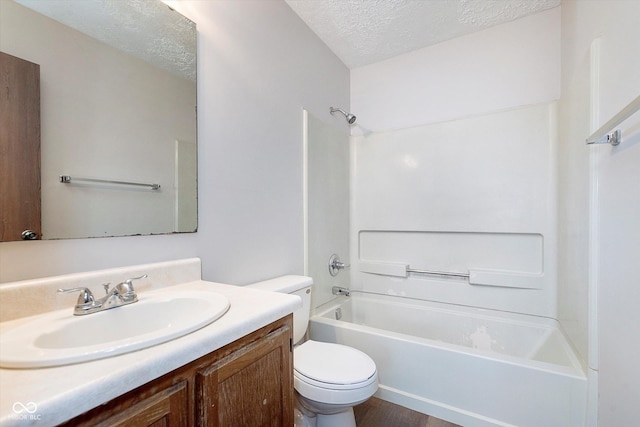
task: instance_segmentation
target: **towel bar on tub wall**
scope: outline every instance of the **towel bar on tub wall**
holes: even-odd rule
[[[609,131],[620,124],[636,112],[640,110],[640,96],[638,96],[629,104],[600,128],[587,138],[586,143],[587,145],[596,144],[604,144],[608,143],[616,147],[621,141],[621,130]]]
[[[541,289],[543,284],[544,274],[536,273],[516,272],[508,271],[476,269],[471,270],[467,273],[447,272],[410,268],[409,264],[365,261],[359,262],[359,271],[366,273],[407,278],[411,273],[468,279],[470,285],[477,285],[529,289]]]

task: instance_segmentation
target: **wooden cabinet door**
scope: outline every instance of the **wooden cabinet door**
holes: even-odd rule
[[[259,427],[263,426],[292,427],[294,422],[293,397],[293,355],[291,346],[292,330],[292,315],[290,314],[225,346],[171,372],[70,420],[59,426],[64,427],[190,427],[194,426],[211,427]]]
[[[293,363],[291,347],[291,330],[289,326],[285,326],[252,343],[196,374],[196,401],[198,418],[201,426],[205,427],[260,427],[267,426],[272,427],[293,426]]]
[[[21,59],[5,53],[0,52],[0,231],[0,242],[22,240],[23,231],[32,230],[38,239],[41,235],[41,208],[40,189],[41,185],[40,166],[40,82],[39,65]]]
[[[98,424],[95,424],[96,427],[183,427],[188,425],[188,416],[190,409],[187,390],[187,381],[182,381],[134,405]]]

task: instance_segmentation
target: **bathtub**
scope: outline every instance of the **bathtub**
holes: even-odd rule
[[[350,297],[340,297],[316,309],[310,321],[310,339],[345,344],[361,350],[371,356],[378,368],[380,386],[376,397],[464,426],[581,427],[585,425],[587,381],[582,367],[556,322],[552,319],[382,295],[352,292]]]

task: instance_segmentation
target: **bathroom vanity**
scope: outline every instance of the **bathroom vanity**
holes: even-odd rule
[[[0,368],[0,426],[106,425],[110,426],[183,425],[205,426],[228,425],[293,425],[292,312],[302,305],[298,297],[200,280],[200,260],[192,259],[19,282],[0,285],[0,335],[28,321],[29,317],[15,317],[13,311],[18,300],[23,307],[21,314],[38,315],[27,310],[38,310],[41,314],[66,307],[72,315],[76,295],[56,294],[56,288],[84,286],[100,289],[100,283],[148,274],[149,278],[141,282],[137,288],[141,301],[161,287],[160,292],[214,292],[228,298],[229,310],[212,323],[184,336],[145,348],[119,355],[86,362],[42,368],[14,369]],[[42,295],[53,295],[48,302],[42,299]],[[105,321],[104,328],[109,328],[109,322]],[[110,310],[124,310],[126,306]],[[98,313],[86,316],[103,316]]]
[[[293,425],[292,357],[290,347],[292,320],[289,315],[161,377],[133,390],[63,424],[65,426],[153,426],[157,425],[180,426],[267,426]]]

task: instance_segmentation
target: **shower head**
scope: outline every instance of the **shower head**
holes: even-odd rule
[[[337,111],[342,113],[345,117],[347,121],[350,125],[355,123],[356,119],[356,116],[350,113],[348,113],[342,109],[338,108],[330,107],[330,112],[333,116],[333,113]]]

